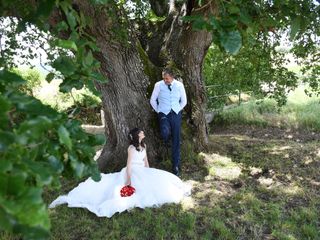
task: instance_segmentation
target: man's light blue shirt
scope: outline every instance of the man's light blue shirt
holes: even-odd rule
[[[177,114],[185,107],[187,103],[187,99],[185,89],[183,83],[180,82],[174,79],[171,84],[171,92],[170,90],[163,80],[157,82],[154,87],[150,101],[151,104],[153,108],[157,113],[161,112],[167,115],[171,110],[171,109]]]

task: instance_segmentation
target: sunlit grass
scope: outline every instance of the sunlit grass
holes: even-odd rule
[[[309,97],[304,93],[305,87],[301,86],[288,95],[288,101],[286,105],[280,108],[277,105],[276,101],[271,99],[257,100],[251,100],[239,106],[222,111],[216,118],[214,123],[230,124],[241,124],[261,126],[273,126],[289,128],[295,128],[320,131],[320,97]]]
[[[218,177],[221,179],[229,180],[238,178],[241,174],[241,170],[237,163],[233,162],[230,158],[216,154],[212,154],[210,155],[203,153],[201,153],[205,160],[209,166],[209,175],[213,176]]]

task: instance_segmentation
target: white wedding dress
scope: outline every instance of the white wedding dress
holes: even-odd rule
[[[69,207],[75,207],[86,208],[100,217],[110,217],[118,212],[120,213],[126,210],[136,207],[142,208],[149,207],[156,207],[166,203],[178,203],[186,196],[190,195],[192,187],[183,182],[176,176],[166,171],[153,168],[144,167],[144,158],[146,154],[145,150],[139,152],[135,150],[133,156],[132,163],[131,184],[136,190],[134,194],[129,197],[120,197],[120,189],[125,185],[126,179],[126,167],[119,172],[107,174],[101,174],[101,179],[99,182],[95,182],[90,178],[80,184],[66,195],[60,196],[49,205],[49,209],[61,204],[67,203]]]

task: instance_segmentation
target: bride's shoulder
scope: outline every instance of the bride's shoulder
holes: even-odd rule
[[[135,148],[133,145],[129,145],[128,150],[128,151],[132,149],[136,149]]]
[[[137,151],[137,148],[133,145],[129,145],[128,150],[128,151],[132,152]]]
[[[130,146],[129,144],[128,151],[133,152],[131,151],[136,151],[140,152],[145,151],[147,146],[146,145],[145,143],[144,147],[141,147],[137,149],[134,145],[131,144]]]

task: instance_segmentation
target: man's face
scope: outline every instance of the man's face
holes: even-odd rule
[[[172,83],[173,79],[173,77],[171,75],[167,74],[163,74],[162,77],[163,75],[163,79],[166,85],[168,85]]]

